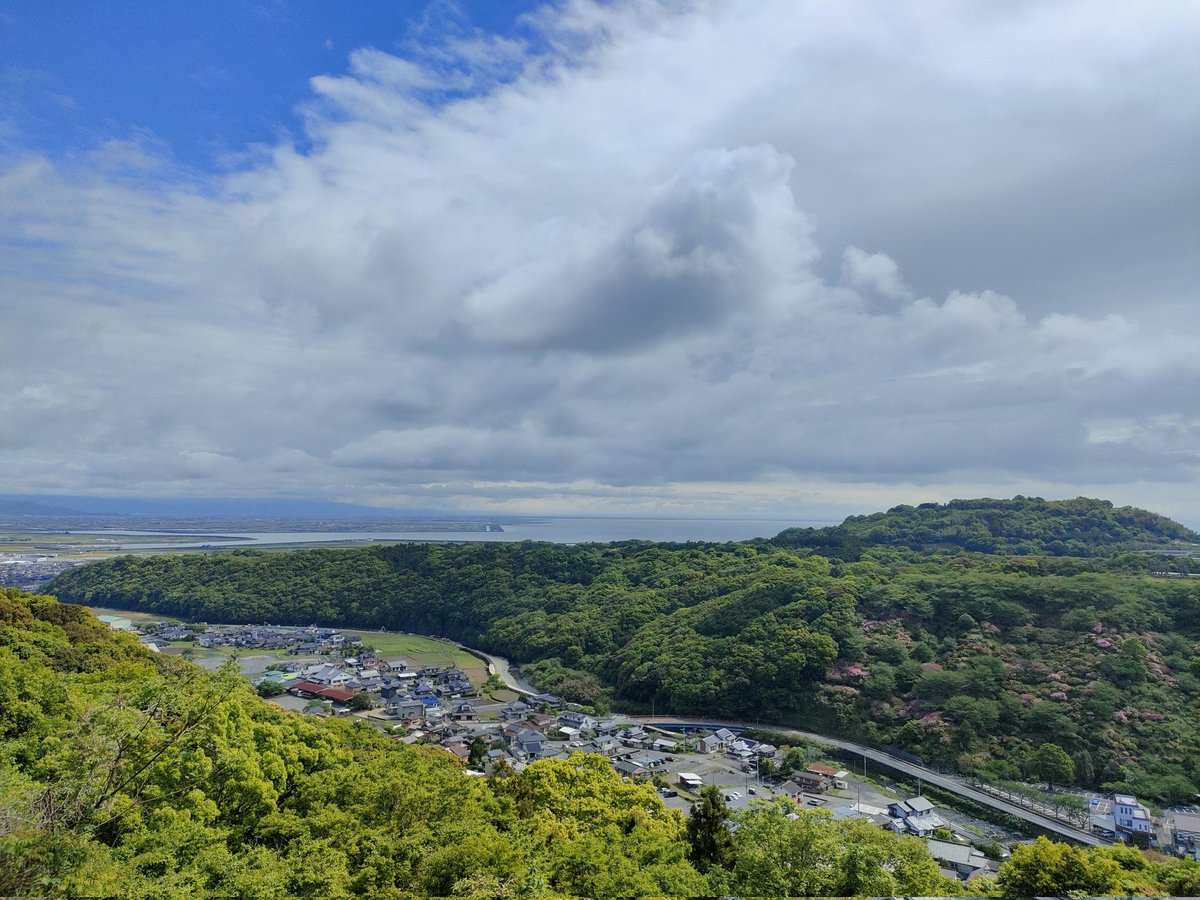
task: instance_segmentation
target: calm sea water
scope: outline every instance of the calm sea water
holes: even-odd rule
[[[797,526],[816,527],[835,523],[824,520],[665,519],[622,518],[556,518],[503,525],[503,532],[422,531],[244,532],[225,532],[218,536],[206,534],[193,543],[129,543],[128,549],[182,549],[206,546],[216,547],[343,542],[412,541],[506,542],[533,540],[567,544],[637,539],[666,542],[703,541],[732,541],[774,536],[786,528]]]

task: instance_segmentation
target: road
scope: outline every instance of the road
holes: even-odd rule
[[[1094,835],[977,790],[967,785],[959,777],[945,775],[895,757],[883,751],[836,738],[774,725],[709,720],[700,718],[660,716],[629,716],[632,720],[670,730],[671,724],[698,725],[708,727],[760,728],[800,737],[812,742],[837,748],[958,795],[986,807],[1000,811],[1069,840],[1091,846],[1109,846],[1107,842]]]
[[[529,695],[537,694],[542,692],[530,685],[513,672],[510,661],[503,657],[481,651],[457,642],[451,642],[461,649],[485,661],[488,667],[488,673],[498,675],[507,686],[518,693]]]
[[[945,775],[898,758],[886,752],[845,740],[775,725],[720,721],[698,718],[659,715],[655,716],[630,716],[625,718],[645,724],[653,724],[668,730],[673,723],[719,728],[729,726],[741,729],[755,727],[800,737],[812,742],[837,748],[970,800],[982,806],[997,810],[1069,840],[1091,846],[1108,846],[1107,842],[1088,832],[1068,825],[970,787],[956,776]],[[507,659],[459,644],[463,649],[485,660],[491,674],[497,674],[511,689],[524,694],[541,693],[514,673]]]

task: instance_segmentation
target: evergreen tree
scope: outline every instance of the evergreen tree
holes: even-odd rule
[[[714,867],[732,869],[734,862],[733,840],[727,822],[729,812],[718,787],[711,785],[702,788],[700,802],[694,806],[687,823],[687,835],[691,848],[690,859],[699,871],[707,872]]]

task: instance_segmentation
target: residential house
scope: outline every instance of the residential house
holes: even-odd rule
[[[598,754],[611,758],[616,757],[622,753],[622,746],[613,736],[598,736],[582,748],[582,752]]]
[[[792,779],[797,783],[806,791],[819,794],[827,792],[831,786],[831,782],[826,776],[807,771],[793,773]]]
[[[618,760],[612,764],[618,774],[631,778],[638,778],[647,777],[650,773],[649,768],[640,762],[632,760]]]
[[[525,759],[530,760],[537,759],[544,755],[547,749],[548,742],[545,736],[536,730],[522,727],[514,736],[510,744],[510,748],[518,759]]]
[[[547,693],[533,695],[529,700],[536,707],[546,706],[551,708],[558,709],[562,707],[564,701],[559,697],[555,695]]]
[[[983,853],[969,845],[963,845],[941,840],[931,839],[926,842],[930,853],[936,859],[944,870],[948,870],[960,879],[965,880],[982,873],[993,870],[992,864]]]
[[[776,787],[776,794],[795,800],[806,790],[799,784],[791,779]]]
[[[1112,815],[1117,835],[1128,837],[1137,842],[1148,843],[1153,833],[1153,827],[1149,811],[1132,795],[1114,794],[1113,801]]]
[[[887,813],[886,809],[859,802],[850,805],[837,807],[832,810],[832,815],[835,820],[853,819],[871,822],[873,824],[885,827],[891,822],[891,817]]]
[[[390,700],[394,698],[408,696],[409,692],[409,686],[399,681],[391,680],[384,683],[380,690],[381,697],[385,700]]]
[[[620,742],[626,746],[641,749],[649,748],[653,744],[653,739],[639,726],[630,726],[618,733],[617,737]]]
[[[569,711],[564,713],[559,716],[558,720],[561,725],[579,730],[581,732],[590,732],[595,731],[597,724],[597,720],[589,715],[579,712],[573,712]]]
[[[484,758],[484,770],[488,775],[493,774],[496,766],[502,762],[510,766],[514,764],[513,758],[503,749],[493,749],[486,752]]]
[[[699,740],[699,748],[701,752],[708,753],[723,752],[729,748],[736,738],[736,735],[730,729],[722,728],[710,735]]]
[[[902,823],[905,830],[920,837],[928,837],[936,828],[945,827],[946,823],[937,813],[934,804],[925,797],[915,797],[908,800],[892,802],[888,808],[889,814]]]
[[[459,722],[477,722],[479,719],[479,710],[469,702],[462,701],[451,706],[449,716],[452,721]]]
[[[409,697],[394,697],[386,701],[385,708],[385,713],[390,716],[401,719],[418,718],[424,718],[426,705],[417,699]]]
[[[345,685],[353,679],[348,673],[334,666],[324,665],[313,671],[304,672],[306,680],[332,687],[340,687]]]
[[[506,721],[523,719],[527,717],[532,710],[531,706],[521,700],[517,700],[501,708],[500,713],[501,719]]]
[[[526,720],[531,727],[543,732],[557,724],[557,720],[553,717],[542,713],[534,713],[528,716]]]

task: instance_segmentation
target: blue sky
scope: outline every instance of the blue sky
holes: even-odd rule
[[[303,138],[296,107],[309,96],[308,80],[315,75],[342,73],[351,50],[364,47],[401,52],[423,42],[478,30],[502,35],[531,37],[520,16],[537,5],[531,0],[459,3],[411,1],[336,3],[313,0],[216,0],[200,3],[129,0],[3,0],[0,13],[0,104],[22,124],[17,142],[59,155],[91,149],[106,139],[127,139],[133,132],[156,137],[179,163],[204,169],[227,165],[250,145],[275,143],[283,132]]]
[[[1200,272],[1198,58],[1200,9],[1194,2],[928,0],[564,0],[560,3],[0,2],[0,494],[311,498],[367,505],[522,514],[636,514],[832,518],[907,503],[975,496],[1099,496],[1193,521],[1200,504]]]

